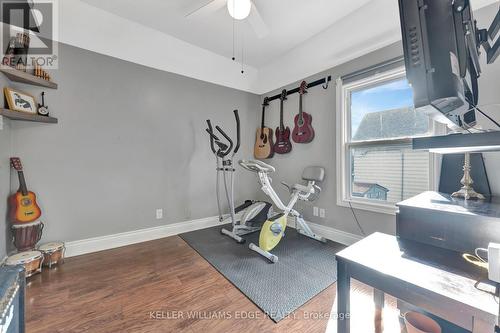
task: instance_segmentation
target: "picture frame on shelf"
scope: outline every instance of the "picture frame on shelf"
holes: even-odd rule
[[[4,90],[5,97],[7,101],[8,106],[10,110],[28,113],[33,114],[37,114],[38,108],[35,97],[29,94],[22,92],[18,90],[7,87],[5,87]]]

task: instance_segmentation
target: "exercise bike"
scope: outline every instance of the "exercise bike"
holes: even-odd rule
[[[229,218],[232,225],[231,231],[222,227],[221,233],[230,237],[240,243],[244,243],[245,239],[241,237],[248,234],[259,231],[264,223],[272,214],[272,204],[267,202],[247,200],[242,204],[235,208],[234,205],[234,176],[235,170],[233,166],[233,159],[240,147],[240,123],[238,111],[234,109],[234,114],[236,122],[236,145],[221,127],[215,125],[215,128],[226,141],[225,143],[215,134],[210,120],[207,120],[207,126],[206,130],[210,137],[210,146],[212,151],[216,157],[216,192],[219,220],[222,223],[227,223]],[[229,217],[223,215],[220,195],[221,179],[225,191],[225,195],[229,208]],[[241,213],[241,217],[237,219],[236,214]]]
[[[309,201],[317,200],[322,189],[315,183],[324,181],[324,168],[315,166],[310,166],[305,168],[302,174],[302,180],[307,181],[307,185],[295,184],[292,186],[282,182],[288,189],[290,193],[290,199],[287,205],[284,204],[271,186],[271,180],[268,174],[276,171],[274,167],[261,161],[252,161],[242,160],[238,163],[245,169],[257,173],[259,182],[261,184],[263,192],[270,197],[273,202],[282,213],[276,215],[267,220],[262,227],[259,238],[259,246],[252,243],[249,245],[250,249],[258,253],[274,263],[278,262],[278,256],[274,255],[270,251],[275,248],[283,237],[287,223],[289,214],[295,218],[297,232],[305,236],[324,243],[326,239],[315,234],[307,224],[300,213],[293,209],[294,206],[298,200]]]

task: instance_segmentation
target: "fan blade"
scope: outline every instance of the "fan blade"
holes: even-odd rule
[[[252,8],[249,16],[248,17],[248,21],[254,31],[258,37],[259,38],[261,39],[265,37],[269,34],[269,29],[267,25],[265,23],[257,8],[253,2],[252,4]]]
[[[217,11],[225,6],[227,2],[226,0],[213,0],[211,1],[200,6],[199,6],[187,13],[186,17],[195,19],[197,18],[201,18],[206,17]]]

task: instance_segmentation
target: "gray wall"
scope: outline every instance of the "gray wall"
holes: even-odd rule
[[[214,192],[215,159],[209,148],[205,119],[210,118],[234,135],[235,124],[232,109],[237,108],[241,111],[243,147],[240,156],[251,155],[253,140],[254,107],[259,105],[259,96],[148,68],[66,45],[59,45],[59,69],[51,74],[59,86],[59,90],[46,90],[46,100],[53,115],[59,118],[59,124],[53,125],[19,122],[12,123],[13,152],[22,158],[29,187],[38,194],[43,213],[43,220],[46,224],[43,239],[69,241],[146,228],[216,215],[217,211]],[[258,190],[252,175],[242,174],[237,180],[237,199],[249,196]],[[41,89],[11,84],[39,96]],[[155,208],[164,208],[164,218],[156,221]],[[12,173],[12,189],[17,188],[17,180]],[[3,163],[5,159],[2,154],[2,176],[5,172]]]
[[[214,193],[214,162],[204,130],[206,118],[210,118],[233,130],[232,108],[241,109],[243,146],[239,158],[252,157],[255,128],[260,124],[260,97],[253,95],[141,66],[65,45],[60,45],[60,69],[51,74],[59,84],[59,90],[46,90],[48,105],[61,122],[56,125],[4,121],[4,129],[0,131],[0,197],[7,198],[9,190],[18,189],[17,176],[12,172],[9,179],[9,155],[18,155],[23,159],[29,188],[38,193],[45,223],[44,240],[77,240],[217,215]],[[279,179],[292,183],[298,181],[303,167],[313,164],[323,165],[327,172],[322,195],[315,205],[326,208],[327,219],[312,217],[312,205],[301,203],[299,207],[308,220],[351,233],[360,234],[350,210],[336,205],[336,163],[335,86],[332,82],[329,89],[313,88],[305,98],[305,110],[313,114],[317,137],[312,144],[295,146],[291,155],[274,157],[270,162],[277,167],[274,185],[282,199],[289,195],[279,184]],[[331,75],[335,78],[401,54],[401,45],[395,44],[313,76],[309,80]],[[393,233],[395,229],[395,216],[356,210],[357,215],[367,233],[378,231]],[[487,68],[481,79],[481,103],[498,103],[498,81],[500,66],[500,62]],[[252,173],[239,171],[237,181],[237,200],[259,196],[264,198]],[[500,194],[500,182],[494,173],[500,165],[500,153],[485,156],[494,192]],[[6,200],[0,200],[0,258],[6,253]],[[297,112],[298,96],[294,95],[287,100],[286,122],[292,125],[292,116]],[[491,21],[495,6],[490,6],[475,14],[481,24]],[[278,124],[279,111],[277,100],[268,108],[268,124]],[[38,96],[42,90],[9,82],[0,75],[0,84],[13,86]],[[155,208],[164,208],[164,219],[155,220]],[[500,106],[489,108],[500,119]],[[280,93],[280,89],[265,95]],[[297,87],[296,83],[285,88]]]
[[[309,165],[316,165],[323,166],[326,171],[326,178],[322,185],[321,197],[312,204],[302,202],[297,206],[308,221],[324,225],[353,234],[360,234],[351,211],[347,208],[338,206],[336,202],[337,183],[336,178],[337,163],[336,158],[336,88],[335,81],[337,77],[341,76],[397,56],[403,53],[400,44],[395,44],[313,76],[305,79],[310,82],[331,74],[332,81],[326,91],[320,86],[309,89],[307,95],[304,96],[304,111],[313,115],[313,125],[316,135],[314,140],[308,144],[293,144],[293,149],[291,153],[286,155],[275,154],[273,158],[267,161],[277,168],[274,185],[277,192],[283,200],[288,197],[288,193],[278,182],[285,181],[292,184],[299,181],[303,168]],[[360,210],[356,210],[356,216],[367,234],[377,231],[391,233],[395,232],[394,216]],[[298,111],[298,93],[289,96],[285,104],[284,123],[293,128],[293,118]],[[272,102],[266,113],[266,124],[274,128],[279,122],[279,99]],[[313,205],[321,207],[326,209],[326,219],[314,217],[312,213]],[[297,87],[301,82],[297,82],[283,88],[290,89]],[[282,88],[265,94],[268,96],[280,93]]]
[[[312,213],[312,204],[302,203],[299,207],[307,220],[347,232],[360,235],[359,229],[349,208],[342,207],[337,205],[337,190],[336,171],[339,163],[336,159],[336,96],[335,78],[362,69],[403,54],[401,43],[396,43],[390,46],[376,51],[308,78],[305,79],[309,82],[332,74],[333,81],[328,90],[323,90],[320,86],[310,89],[308,93],[304,98],[304,111],[311,113],[313,117],[313,126],[316,132],[316,138],[312,143],[304,145],[294,144],[292,153],[285,155],[276,155],[268,162],[277,168],[275,187],[282,198],[287,198],[288,194],[278,183],[282,180],[292,184],[300,179],[302,169],[308,165],[320,165],[326,168],[326,179],[322,187],[321,197],[313,205],[326,208],[326,219],[314,217]],[[500,61],[492,65],[483,64],[484,73],[480,79],[480,104],[499,103],[498,90],[498,85],[500,74]],[[354,210],[364,230],[368,234],[377,231],[389,233],[395,233],[395,216],[360,210]],[[493,193],[500,195],[500,179],[496,176],[500,166],[500,153],[485,154],[486,165]],[[285,106],[285,124],[293,128],[293,118],[298,111],[298,93],[288,97]],[[481,26],[489,26],[499,5],[493,4],[477,12],[475,16]],[[266,114],[266,125],[274,128],[279,122],[279,100],[272,102]],[[484,106],[484,110],[500,121],[500,105],[495,105]],[[486,128],[495,128],[486,120],[480,119],[481,125]],[[279,94],[283,87],[260,97]],[[289,89],[297,87],[301,82],[297,82],[283,88]],[[256,124],[260,124],[260,114]]]
[[[485,56],[483,55],[481,64],[483,72],[481,75],[479,83],[480,87],[479,103],[482,107],[482,111],[486,113],[500,123],[500,98],[499,93],[500,71],[500,59],[497,59],[496,63],[488,66],[485,62]],[[490,185],[492,189],[493,194],[499,196],[500,194],[500,177],[497,176],[500,169],[500,153],[487,153],[483,154],[489,178]],[[492,21],[498,9],[498,2],[484,8],[475,13],[475,17],[478,21],[481,27],[487,27]],[[480,114],[477,119],[483,128],[490,129],[499,130],[494,124]]]

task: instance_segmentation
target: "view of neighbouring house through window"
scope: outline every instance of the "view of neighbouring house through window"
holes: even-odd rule
[[[427,190],[429,186],[429,152],[412,151],[410,144],[403,144],[396,139],[408,138],[425,135],[430,132],[430,121],[426,115],[414,109],[412,91],[405,78],[396,79],[350,92],[350,115],[351,133],[350,142],[355,143],[349,149],[351,164],[351,197],[383,201],[395,203]],[[380,140],[385,140],[380,144],[376,144]]]

